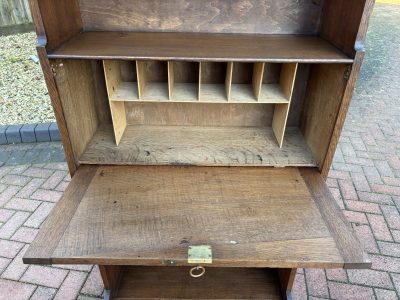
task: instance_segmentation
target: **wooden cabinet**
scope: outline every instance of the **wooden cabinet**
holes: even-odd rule
[[[72,181],[24,257],[24,262],[32,264],[99,264],[106,291],[105,298],[122,299],[289,299],[297,268],[368,268],[371,264],[324,182],[331,164],[364,54],[364,38],[373,4],[371,0],[280,1],[112,0],[30,0],[38,37],[38,52],[61,133]],[[192,267],[194,273],[205,271],[203,276],[194,279],[188,272]]]

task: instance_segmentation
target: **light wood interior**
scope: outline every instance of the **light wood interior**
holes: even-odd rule
[[[110,103],[110,107],[114,128],[116,145],[119,144],[127,124],[126,117],[127,113],[123,102],[135,101],[154,102],[182,102],[205,103],[266,103],[275,105],[275,112],[272,125],[279,147],[283,146],[284,135],[297,71],[297,64],[274,64],[239,62],[223,62],[159,61],[136,61],[136,65],[131,61],[107,60],[103,63]]]

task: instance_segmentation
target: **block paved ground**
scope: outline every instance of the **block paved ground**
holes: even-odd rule
[[[328,182],[333,194],[365,246],[372,261],[372,270],[299,270],[295,284],[294,299],[400,299],[400,101],[400,6],[384,4],[376,7],[368,37],[368,53],[335,158]],[[103,291],[98,269],[92,266],[30,266],[22,264],[21,257],[48,214],[62,194],[70,180],[65,163],[61,145],[57,143],[0,146],[0,299],[98,299]]]

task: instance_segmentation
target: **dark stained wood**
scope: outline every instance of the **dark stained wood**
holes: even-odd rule
[[[99,268],[102,279],[104,284],[104,288],[110,290],[114,290],[118,288],[119,282],[121,278],[121,273],[123,268],[120,266],[115,266],[99,265]]]
[[[113,32],[83,32],[68,41],[56,50],[49,54],[49,58],[75,58],[161,60],[224,61],[246,61],[251,62],[264,61],[268,62],[337,63],[351,63],[353,60],[319,37],[290,35],[274,36],[275,35],[227,34],[181,33],[149,33],[127,32],[123,33]]]
[[[357,268],[367,268],[371,267],[371,263],[368,258],[361,244],[344,216],[341,212],[339,207],[336,202],[322,178],[316,171],[311,169],[301,168],[300,171],[303,178],[323,217],[335,240],[339,250],[344,260],[344,268],[354,269]]]
[[[334,64],[320,64],[311,66],[310,76],[308,82],[303,111],[300,127],[306,142],[313,154],[318,166],[322,169],[328,149],[330,145],[332,135],[342,101],[345,89],[347,84],[346,73],[350,65]]]
[[[40,15],[40,22],[36,16],[34,18],[37,30],[40,36],[46,37],[46,49],[50,50],[54,49],[67,40],[78,33],[82,30],[82,22],[80,14],[79,4],[77,0],[59,0],[55,1],[51,0],[30,0],[30,9],[36,12],[32,15]]]
[[[316,164],[301,134],[297,128],[287,128],[284,148],[280,148],[271,128],[263,127],[214,127],[170,126],[127,126],[120,144],[117,146],[114,140],[112,126],[101,126],[96,133],[84,152],[79,161],[83,164],[141,165],[187,165],[210,166],[304,166],[314,167]]]
[[[334,224],[336,219],[342,221],[341,212],[330,204],[331,197],[322,179],[314,179],[309,190],[297,168],[266,168],[152,167],[148,166],[122,167],[107,167],[100,167],[90,184],[86,181],[82,190],[87,190],[73,216],[64,214],[68,226],[55,234],[62,236],[54,250],[53,242],[50,250],[42,238],[53,228],[45,226],[39,239],[25,257],[25,262],[64,264],[135,265],[160,266],[187,266],[187,246],[192,245],[211,245],[213,250],[213,267],[268,267],[295,268],[299,267],[338,268],[345,266],[362,266],[366,262],[360,259],[363,250],[358,253],[354,245],[359,243],[355,236],[350,237],[345,223]],[[337,237],[347,236],[345,249],[338,248],[344,246],[342,239]],[[71,185],[80,185],[76,175]],[[318,177],[317,171],[310,169],[311,176]],[[57,208],[53,213],[58,216],[63,213]],[[326,226],[324,218],[329,218]],[[52,215],[51,220],[58,219]]]
[[[329,137],[330,138],[329,145],[324,161],[321,167],[321,173],[324,178],[327,178],[340,137],[352,97],[362,63],[365,54],[359,51],[356,55],[355,62],[350,70],[349,68],[349,79],[345,88],[341,103],[338,112],[332,133]]]
[[[364,41],[369,19],[375,0],[326,0],[325,3],[321,20],[321,24],[320,35],[347,54],[354,58],[356,51],[364,51]]]
[[[69,223],[77,209],[86,191],[98,168],[95,166],[81,166],[66,190],[61,200],[59,200],[52,212],[43,225],[35,240],[31,245],[23,258],[23,262],[29,264],[52,264],[52,255]]]
[[[85,30],[104,31],[139,31],[214,32],[253,33],[274,34],[314,34],[318,33],[319,20],[322,8],[322,1],[265,0],[261,1],[235,0],[231,1],[219,0],[204,1],[192,0],[171,0],[167,2],[163,0],[116,0],[112,1],[104,0],[79,0]]]
[[[181,267],[168,268],[152,267],[128,267],[120,284],[118,291],[113,299],[160,299],[161,294],[163,299],[246,299],[281,300],[282,296],[279,287],[279,283],[276,269],[214,268],[206,268],[206,272],[204,276],[199,278],[191,278],[189,275],[189,268]]]
[[[292,294],[291,294],[297,270],[296,268],[288,269],[289,268],[285,269],[277,269],[280,284],[282,292],[282,294],[286,296],[287,299],[292,299]]]

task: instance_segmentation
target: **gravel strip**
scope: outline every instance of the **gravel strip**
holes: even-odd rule
[[[40,66],[30,59],[30,55],[36,55],[36,36],[34,32],[19,34],[8,36],[0,36],[0,125],[24,124],[50,122],[54,122],[55,120],[49,97]]]

